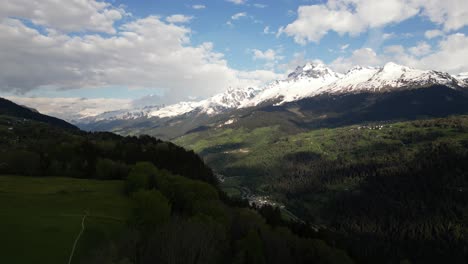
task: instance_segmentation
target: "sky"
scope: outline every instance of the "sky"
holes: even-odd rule
[[[1,0],[0,5],[0,96],[34,107],[44,113],[66,118],[97,114],[104,111],[142,106],[143,102],[154,104],[169,104],[177,102],[203,99],[231,88],[261,86],[273,80],[282,78],[296,67],[307,62],[324,63],[334,70],[343,73],[355,65],[380,66],[390,61],[416,68],[440,70],[455,74],[468,71],[468,2],[464,0],[275,0],[71,0],[64,1],[48,0]]]

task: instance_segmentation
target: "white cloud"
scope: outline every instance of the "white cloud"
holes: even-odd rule
[[[389,33],[385,33],[382,35],[382,39],[384,40],[388,40],[393,38],[396,37],[396,34],[393,32]]]
[[[239,12],[241,13],[237,13],[231,16],[232,21],[233,20],[237,20],[243,17],[246,17],[247,15],[247,13],[245,12]]]
[[[175,15],[168,16],[166,19],[167,22],[172,23],[186,23],[190,22],[193,18],[193,16],[187,16],[180,14],[173,14]]]
[[[261,60],[273,61],[277,59],[277,55],[276,51],[272,49],[268,49],[264,51],[259,50],[257,49],[253,49],[252,51],[253,55],[253,59],[256,60],[260,59]]]
[[[383,1],[367,0],[328,0],[326,4],[320,4],[298,7],[298,18],[290,24],[280,29],[280,33],[284,33],[289,36],[293,37],[296,42],[303,45],[309,42],[314,42],[318,43],[322,37],[326,35],[329,31],[334,31],[341,35],[346,34],[355,36],[371,28],[379,28],[394,23],[398,23],[414,16],[421,15],[426,17],[433,22],[442,25],[446,31],[459,29],[468,24],[468,6],[465,0],[448,0],[444,1],[436,0],[387,0]]]
[[[436,38],[437,37],[442,36],[445,34],[440,30],[429,30],[425,32],[425,37],[428,39]]]
[[[241,5],[246,3],[248,1],[246,0],[227,0],[225,1],[230,2],[237,5]]]
[[[405,48],[403,46],[399,45],[393,45],[385,47],[384,52],[388,54],[403,54],[405,52]]]
[[[198,10],[204,9],[207,7],[205,5],[197,4],[196,5],[192,5],[192,8]]]
[[[439,42],[438,46],[439,50],[414,62],[414,66],[421,67],[427,69],[436,69],[446,71],[455,74],[468,71],[468,64],[465,62],[468,57],[468,36],[460,33],[456,33],[448,36],[444,39]]]
[[[340,57],[334,60],[330,65],[333,69],[339,72],[345,72],[351,68],[356,65],[373,66],[377,66],[381,64],[381,61],[377,54],[372,49],[368,48],[358,49],[353,51],[352,55],[348,58]]]
[[[114,28],[114,22],[123,18],[123,16],[128,15],[123,9],[114,7],[111,4],[94,0],[70,0],[57,2],[56,0],[3,0],[0,4],[0,20],[10,17],[27,19],[31,21],[32,23],[65,32],[77,32],[88,31],[110,33],[112,34],[116,32]]]
[[[404,0],[389,0],[385,1],[365,0],[337,0],[330,1],[326,4],[305,6],[298,7],[298,18],[292,23],[284,27],[282,31],[288,35],[293,37],[296,42],[300,44],[305,44],[308,42],[317,42],[331,30],[335,31],[341,35],[347,33],[353,36],[357,35],[369,28],[381,27],[390,23],[404,20],[418,13],[418,9],[406,5]]]
[[[446,37],[439,42],[437,50],[432,50],[431,46],[423,41],[416,46],[406,49],[400,45],[385,46],[383,54],[377,54],[374,50],[367,48],[355,50],[350,57],[340,57],[334,60],[331,65],[334,69],[341,72],[345,72],[354,65],[375,66],[379,66],[383,65],[387,62],[392,61],[416,68],[430,70],[438,70],[455,74],[468,71],[468,64],[465,62],[468,57],[468,37],[460,33],[456,33]]]
[[[412,5],[419,5],[422,10],[422,14],[427,17],[433,22],[440,25],[443,25],[444,30],[447,31],[457,30],[467,25],[468,25],[468,5],[466,0],[412,0]]]
[[[275,34],[275,32],[271,31],[270,26],[266,26],[263,31],[263,34],[267,35],[270,34]]]
[[[347,49],[349,49],[347,48],[351,45],[349,44],[344,44],[346,45],[342,45],[340,48],[341,51],[345,51]]]
[[[420,56],[425,55],[431,52],[432,48],[429,44],[423,41],[424,42],[419,42],[417,46],[412,47],[408,49],[410,53],[416,56]]]
[[[164,104],[186,99],[190,96],[202,98],[224,90],[228,87],[257,86],[262,84],[262,80],[254,77],[253,72],[248,79],[244,78],[247,73],[229,68],[223,54],[213,51],[213,44],[208,42],[195,46],[190,44],[191,29],[182,26],[164,23],[159,17],[152,16],[123,24],[115,35],[109,36],[94,35],[70,36],[54,31],[40,32],[15,19],[8,19],[0,23],[0,87],[1,91],[22,93],[42,87],[57,89],[113,87],[148,88],[159,89],[164,95]]]

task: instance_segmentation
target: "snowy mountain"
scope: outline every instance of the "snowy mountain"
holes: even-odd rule
[[[355,67],[350,70],[340,79],[333,83],[318,90],[316,94],[329,93],[349,93],[372,92],[389,92],[404,89],[416,89],[425,87],[436,84],[443,85],[454,88],[461,86],[460,81],[447,73],[429,70],[419,70],[389,62],[383,68],[365,67]]]
[[[277,80],[261,88],[245,88],[229,89],[225,92],[201,101],[182,102],[167,106],[152,106],[127,110],[108,112],[92,117],[87,117],[77,121],[77,123],[89,123],[102,121],[123,120],[129,120],[143,118],[172,118],[190,113],[201,114],[212,116],[231,110],[256,106],[267,103],[278,105],[324,94],[338,94],[372,92],[389,92],[410,89],[418,89],[428,87],[432,85],[443,85],[455,89],[468,86],[468,73],[463,73],[455,76],[442,72],[430,70],[419,70],[389,62],[382,67],[365,67],[357,66],[352,68],[345,74],[336,73],[325,65],[309,63],[298,67],[283,80]]]
[[[78,123],[89,123],[102,121],[125,120],[131,120],[141,118],[150,118],[154,117],[163,118],[170,118],[182,115],[191,112],[203,113],[209,115],[214,115],[226,110],[237,108],[244,104],[258,94],[260,90],[250,87],[247,88],[229,89],[225,92],[214,96],[205,100],[199,101],[182,102],[167,106],[147,106],[130,110],[122,110],[107,112],[94,116],[86,117],[76,121]]]
[[[145,117],[149,117],[150,113],[159,110],[164,106],[145,106],[145,107],[128,110],[129,109],[120,110],[105,112],[101,114],[96,115],[92,115],[80,118],[77,120],[72,120],[73,123],[89,123],[103,121],[125,120],[129,120],[134,119]]]
[[[303,66],[297,67],[295,71],[289,74],[287,79],[274,82],[268,85],[256,96],[241,106],[246,107],[255,106],[268,101],[277,101],[274,103],[279,104],[295,101],[308,97],[316,93],[320,88],[332,83],[342,78],[342,74],[336,73],[323,64],[311,64],[309,63]]]
[[[468,72],[463,72],[465,73],[461,73],[453,77],[465,84],[465,86],[468,86]]]
[[[161,118],[172,117],[182,115],[190,112],[195,111],[209,115],[214,115],[223,112],[224,110],[237,108],[239,107],[256,96],[260,90],[250,87],[247,88],[229,89],[225,92],[204,100],[196,102],[183,102],[172,105],[150,112],[148,117],[157,117]]]

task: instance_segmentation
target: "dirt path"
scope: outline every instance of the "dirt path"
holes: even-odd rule
[[[87,215],[88,217],[88,212],[84,212],[86,213],[84,214],[81,223],[81,229],[79,233],[74,242],[71,253],[69,259],[68,264],[71,264],[76,247],[81,236],[85,229],[85,222]]]

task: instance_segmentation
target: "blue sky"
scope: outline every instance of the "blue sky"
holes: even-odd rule
[[[191,37],[192,43],[196,45],[206,41],[214,42],[215,50],[224,54],[230,66],[238,69],[247,70],[260,69],[264,67],[263,61],[252,59],[251,49],[265,50],[270,49],[280,49],[285,61],[292,58],[295,53],[305,53],[306,59],[312,60],[319,59],[326,63],[330,63],[339,56],[350,54],[353,50],[366,47],[371,47],[376,51],[380,51],[384,45],[402,45],[409,48],[421,41],[425,41],[433,45],[437,45],[437,39],[427,39],[423,36],[427,30],[440,29],[440,25],[436,24],[421,16],[416,16],[398,23],[390,23],[384,26],[366,31],[352,37],[347,34],[340,35],[335,32],[331,31],[317,43],[308,43],[304,45],[298,45],[292,38],[283,36],[277,38],[276,34],[278,29],[293,22],[297,19],[297,10],[300,5],[320,5],[327,1],[288,0],[268,1],[248,1],[244,4],[236,4],[226,1],[149,1],[145,0],[127,1],[116,1],[116,4],[126,5],[129,12],[138,17],[143,17],[156,14],[163,17],[175,14],[182,14],[194,17],[189,26],[195,31]],[[230,17],[239,13],[246,13],[246,16],[234,21]],[[456,31],[466,35],[468,31],[467,27],[463,27]],[[205,9],[193,10],[192,5],[204,5]],[[391,38],[384,40],[383,34],[392,34]],[[271,34],[262,33],[267,26]],[[226,21],[232,21],[233,26],[228,26]],[[346,45],[350,45],[343,51],[339,49]]]
[[[103,99],[124,99],[130,101],[151,94],[159,95],[157,103],[167,104],[183,100],[201,99],[223,91],[230,87],[259,86],[283,76],[296,67],[309,61],[325,63],[334,70],[343,73],[355,65],[380,66],[390,61],[417,68],[445,71],[455,74],[468,71],[468,5],[465,0],[388,0],[384,1],[366,0],[279,0],[275,1],[255,0],[164,0],[75,0],[63,1],[59,4],[51,0],[7,0],[0,2],[0,96],[9,96],[18,100],[24,98],[41,97],[41,103],[60,98],[87,98],[102,99],[111,106],[114,102]]]

